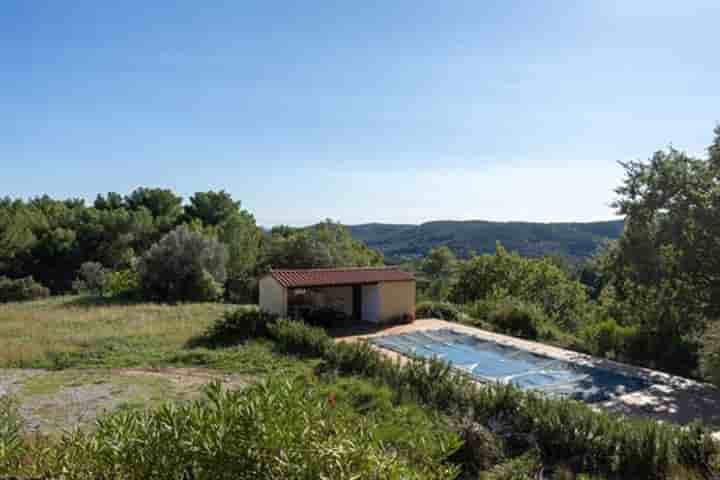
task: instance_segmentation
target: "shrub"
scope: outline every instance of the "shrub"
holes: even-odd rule
[[[277,319],[275,315],[262,311],[256,306],[243,306],[234,310],[224,313],[222,317],[213,324],[206,334],[207,339],[212,343],[223,345],[255,337],[267,337],[269,333],[268,325]]]
[[[462,465],[471,471],[478,472],[488,470],[502,461],[504,457],[504,448],[501,440],[487,428],[480,424],[471,420],[465,420],[463,424],[458,426],[460,434],[463,444],[460,448],[453,456],[451,460]]]
[[[7,302],[13,302],[33,300],[48,297],[51,292],[45,287],[30,276],[18,279],[12,279],[4,276],[0,276],[0,303]]]
[[[629,326],[621,326],[613,319],[608,318],[595,323],[590,324],[583,328],[580,334],[586,345],[593,354],[603,356],[610,356],[614,358],[618,357],[626,351],[637,331],[635,327]]]
[[[23,457],[25,448],[22,437],[22,421],[17,410],[17,406],[13,398],[6,396],[0,396],[0,475],[17,468],[20,464]]]
[[[308,326],[302,322],[284,319],[280,319],[275,322],[267,325],[268,333],[271,338],[275,340],[278,346],[283,352],[303,356],[312,356],[319,357],[323,356],[328,349],[334,342],[321,327]]]
[[[218,299],[223,293],[223,284],[226,278],[227,253],[225,247],[215,239],[190,230],[184,226],[180,226],[165,236],[151,248],[141,259],[138,265],[138,270],[142,292],[149,299],[175,301],[209,301]]]
[[[586,291],[583,285],[571,278],[549,258],[525,258],[515,253],[509,253],[498,243],[495,255],[480,255],[460,264],[457,279],[453,286],[450,299],[461,304],[478,300],[486,300],[500,297],[509,296],[540,305],[547,316],[558,322],[564,328],[574,331],[588,304]]]
[[[719,387],[720,385],[720,322],[716,321],[709,324],[702,337],[702,346],[700,360],[700,368],[703,378]]]
[[[397,450],[397,445],[387,445],[378,438],[381,423],[363,418],[351,409],[341,408],[302,381],[271,380],[234,393],[214,384],[206,389],[204,399],[192,403],[168,404],[152,412],[124,411],[99,419],[94,430],[66,433],[59,445],[43,454],[51,458],[43,478],[120,478],[129,480],[152,479],[166,480],[188,478],[199,480],[222,479],[252,480],[328,478],[339,480],[365,478],[443,479],[456,477],[457,468],[442,461],[453,450],[434,449],[435,458],[428,458],[426,463],[414,462]]]
[[[104,267],[99,262],[84,262],[80,267],[77,278],[73,283],[73,289],[80,294],[86,292],[94,294],[101,294],[104,288],[108,273]]]
[[[233,278],[226,281],[225,296],[226,300],[231,303],[238,303],[242,304],[249,303],[257,303],[259,296],[259,285],[256,278]]]
[[[112,297],[131,296],[139,291],[140,285],[139,277],[137,272],[131,269],[127,269],[107,273],[102,292],[104,296]]]
[[[472,317],[485,321],[495,329],[503,333],[530,339],[535,339],[539,338],[544,326],[550,322],[544,314],[541,308],[533,304],[527,303],[520,300],[508,297],[504,297],[496,300],[478,301],[466,307],[466,313]]]
[[[461,316],[461,312],[454,304],[447,302],[441,302],[425,301],[419,303],[416,307],[416,318],[435,318],[450,321],[458,321]]]

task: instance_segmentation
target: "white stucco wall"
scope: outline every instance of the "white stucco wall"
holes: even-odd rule
[[[259,305],[262,310],[279,315],[283,317],[287,316],[287,290],[281,285],[270,275],[267,275],[259,281]]]

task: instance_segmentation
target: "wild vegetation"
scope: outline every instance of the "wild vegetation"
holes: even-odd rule
[[[100,418],[95,426],[48,437],[27,437],[13,401],[5,399],[0,406],[0,473],[50,478],[62,471],[65,478],[247,478],[311,478],[326,475],[333,478],[484,478],[488,479],[535,478],[543,471],[544,478],[709,478],[714,474],[717,446],[698,424],[686,429],[650,421],[624,419],[595,411],[578,402],[550,399],[502,385],[480,388],[442,362],[413,360],[404,365],[387,359],[364,343],[336,343],[323,329],[268,316],[249,306],[217,313],[194,326],[192,337],[183,342],[173,333],[172,322],[159,316],[145,318],[148,324],[158,320],[165,332],[155,332],[176,342],[155,358],[146,350],[137,353],[96,350],[94,355],[74,357],[72,365],[116,366],[138,361],[153,364],[195,364],[251,373],[270,380],[234,393],[212,385],[204,398],[194,402],[169,404],[153,410],[125,409]],[[120,322],[127,336],[133,325]],[[170,310],[198,306],[163,307]]]
[[[720,132],[719,126],[706,158],[694,158],[673,148],[655,153],[648,162],[625,162],[626,177],[617,191],[616,208],[625,218],[625,229],[617,241],[609,243],[595,257],[583,264],[574,266],[557,257],[528,258],[509,252],[498,242],[494,254],[473,255],[460,260],[446,246],[433,249],[417,267],[424,278],[421,295],[435,302],[454,302],[464,313],[461,320],[508,333],[545,341],[671,372],[717,382],[718,354],[717,325],[720,285],[720,267],[716,260],[720,255],[717,239],[720,235]],[[423,311],[438,310],[431,304],[423,304]]]
[[[416,359],[404,364],[390,360],[364,343],[336,343],[320,328],[306,326],[301,321],[273,320],[265,331],[282,352],[300,356],[321,357],[326,361],[320,368],[342,375],[360,375],[390,386],[398,395],[413,399],[449,415],[467,427],[469,422],[475,430],[486,429],[503,439],[503,452],[495,458],[503,458],[507,455],[516,460],[524,455],[537,454],[542,464],[557,467],[559,463],[577,473],[588,473],[629,478],[691,478],[711,475],[718,448],[708,432],[699,425],[683,428],[647,420],[631,420],[596,411],[577,401],[551,399],[538,394],[523,392],[510,385],[501,385],[481,387],[440,361]],[[486,453],[487,445],[481,444],[478,451],[465,451],[464,455],[478,459]],[[471,448],[472,443],[468,442],[464,449]],[[465,431],[465,439],[471,432]]]
[[[90,207],[81,199],[57,200],[44,196],[27,200],[0,199],[0,302],[37,298],[47,294],[46,288],[55,295],[73,291],[100,290],[107,296],[121,295],[164,300],[205,300],[222,296],[231,301],[254,301],[256,294],[256,278],[271,267],[326,267],[382,264],[382,256],[353,240],[344,228],[330,221],[305,229],[280,227],[265,235],[255,222],[255,218],[226,192],[197,192],[183,205],[183,199],[167,189],[139,188],[125,196],[113,192],[98,196]]]

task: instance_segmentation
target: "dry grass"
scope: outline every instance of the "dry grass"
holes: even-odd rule
[[[191,338],[201,333],[230,306],[219,304],[160,305],[156,304],[99,304],[83,297],[56,297],[45,300],[26,303],[0,304],[0,366],[46,366],[42,363],[65,353],[87,352],[101,344],[106,350],[115,348],[112,342],[118,342],[130,349],[134,344],[147,346],[154,345],[163,350],[177,350]]]

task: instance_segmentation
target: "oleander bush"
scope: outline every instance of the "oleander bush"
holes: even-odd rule
[[[416,318],[435,318],[450,321],[458,321],[461,317],[461,312],[459,308],[452,303],[441,301],[424,301],[417,304],[416,309]]]
[[[34,300],[48,297],[50,293],[49,289],[38,282],[31,276],[17,279],[12,279],[4,276],[0,276],[0,303],[11,302],[16,302]]]
[[[25,447],[22,436],[22,421],[18,413],[16,402],[11,396],[0,396],[0,476],[19,467],[25,452]]]
[[[167,404],[153,411],[122,411],[100,418],[93,430],[78,430],[65,434],[57,443],[45,444],[40,449],[27,451],[27,460],[22,466],[16,462],[1,466],[0,474],[31,475],[38,478],[143,480],[288,479],[451,479],[457,477],[458,467],[445,460],[456,451],[460,443],[456,435],[427,416],[414,416],[418,435],[388,438],[387,424],[402,428],[400,416],[383,407],[363,416],[345,402],[340,402],[326,391],[300,380],[271,380],[240,391],[227,391],[217,383],[206,388],[204,399],[190,403]]]

